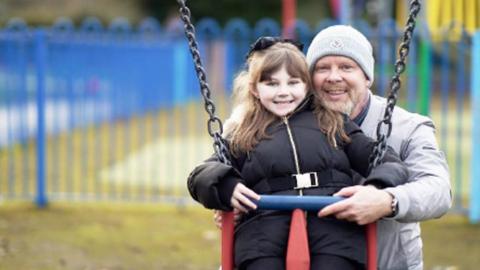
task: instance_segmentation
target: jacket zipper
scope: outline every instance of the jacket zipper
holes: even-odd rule
[[[285,123],[287,130],[288,135],[293,152],[295,165],[296,170],[297,174],[301,174],[299,163],[299,161],[296,146],[294,141],[293,138],[292,132],[289,125],[288,119],[287,117],[283,117],[283,122]],[[299,195],[302,196],[303,196],[303,190],[301,189],[299,189]]]
[[[289,124],[288,118],[295,113],[303,108],[308,102],[309,97],[308,97],[289,115],[282,117],[282,119],[286,126],[288,135],[293,152],[296,171],[297,171],[297,174],[301,174],[299,162],[298,155],[295,143],[293,139],[292,131],[291,130]],[[308,211],[304,211],[305,220],[307,220],[308,215]],[[303,189],[299,189],[299,196],[303,196]]]

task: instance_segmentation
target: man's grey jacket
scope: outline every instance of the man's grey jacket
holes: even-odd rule
[[[419,221],[440,217],[448,211],[452,203],[449,170],[444,154],[439,150],[435,137],[435,128],[432,120],[427,117],[409,112],[399,107],[395,107],[392,118],[393,128],[388,143],[398,153],[409,169],[410,177],[407,184],[392,188],[385,189],[397,198],[399,203],[398,213],[394,218],[383,219],[378,222],[378,265],[380,270],[414,270],[423,269],[422,244]],[[365,134],[376,139],[376,131],[378,122],[383,118],[386,103],[386,99],[370,94],[370,107],[361,127]]]

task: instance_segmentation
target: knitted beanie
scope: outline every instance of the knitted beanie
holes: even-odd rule
[[[374,61],[372,47],[370,43],[364,35],[352,27],[345,25],[336,25],[327,28],[319,32],[314,38],[308,49],[306,57],[310,71],[313,71],[316,63],[321,57],[331,55],[345,56],[354,60],[362,69],[372,84],[373,83],[374,77]]]

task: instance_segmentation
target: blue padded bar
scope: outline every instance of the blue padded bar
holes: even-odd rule
[[[299,208],[299,209],[313,211],[317,211],[333,203],[338,202],[344,199],[343,197],[325,196],[299,196],[277,195],[261,195],[260,200],[256,202],[259,209],[264,210],[291,210]]]

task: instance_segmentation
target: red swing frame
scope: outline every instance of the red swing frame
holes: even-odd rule
[[[221,251],[221,270],[234,270],[234,217],[233,212],[222,212],[222,222]],[[377,226],[376,222],[366,225],[367,251],[367,270],[377,270]]]

